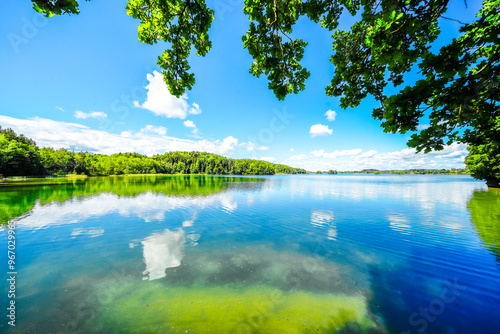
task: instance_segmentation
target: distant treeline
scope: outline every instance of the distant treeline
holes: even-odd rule
[[[263,175],[304,173],[307,171],[280,164],[275,164],[264,161],[249,159],[230,159],[218,155],[202,152],[170,152],[150,157],[136,153],[122,153],[110,155],[97,154],[86,152],[73,152],[65,149],[39,148],[33,140],[22,135],[18,135],[11,129],[4,129],[0,128],[0,175],[7,176],[25,176],[83,174],[91,176],[99,176],[129,174],[153,174],[157,173],[174,174],[243,175]]]
[[[440,174],[444,175],[451,174],[469,174],[469,171],[466,169],[420,169],[398,170],[382,170],[370,169],[366,169],[361,171],[351,171],[337,172],[340,174]],[[334,174],[329,171],[328,174]],[[335,170],[335,174],[337,173]]]

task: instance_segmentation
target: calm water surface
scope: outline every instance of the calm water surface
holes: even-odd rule
[[[7,325],[6,310],[8,285],[3,279],[1,332],[12,333],[416,333],[498,333],[500,328],[500,193],[467,176],[422,176],[303,175],[263,177],[118,177],[71,180],[52,184],[0,185],[0,219],[4,225],[10,220],[16,223],[16,328]],[[7,254],[4,246],[0,259],[6,278]],[[1,229],[1,245],[7,245],[7,230]]]

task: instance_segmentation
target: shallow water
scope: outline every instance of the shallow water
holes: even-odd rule
[[[0,332],[25,333],[423,333],[496,333],[500,327],[500,193],[467,176],[432,176],[298,175],[263,177],[119,177],[66,180],[61,182],[20,184],[0,187],[0,221],[16,223],[16,328],[9,327],[3,310]],[[0,236],[2,245],[7,245],[7,232],[4,228]],[[5,293],[0,296],[3,306],[10,301]],[[7,254],[3,251],[0,260],[7,266]]]

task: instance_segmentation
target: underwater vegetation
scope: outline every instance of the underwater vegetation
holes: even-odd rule
[[[180,266],[166,269],[166,276],[160,279],[143,281],[140,277],[105,281],[96,285],[95,296],[113,295],[97,306],[96,318],[87,324],[88,330],[93,332],[114,333],[309,333],[385,333],[384,328],[377,317],[370,313],[367,296],[370,292],[353,287],[351,274],[356,274],[345,267],[336,265],[332,262],[303,255],[276,251],[265,247],[226,251],[200,252],[185,255]]]
[[[375,327],[375,323],[368,317],[366,300],[361,296],[355,296],[320,294],[307,291],[290,291],[286,292],[264,285],[246,286],[242,285],[198,286],[168,288],[152,281],[139,286],[133,284],[121,287],[118,299],[100,309],[98,327],[117,333],[140,333],[162,333],[166,332],[179,333],[263,333],[303,333],[307,331],[319,333],[334,333],[354,322],[362,332]]]

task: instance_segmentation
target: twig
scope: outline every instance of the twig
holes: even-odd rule
[[[462,22],[459,20],[450,18],[443,16],[441,16],[442,18],[453,21],[459,22],[460,24],[467,25],[467,23]]]

